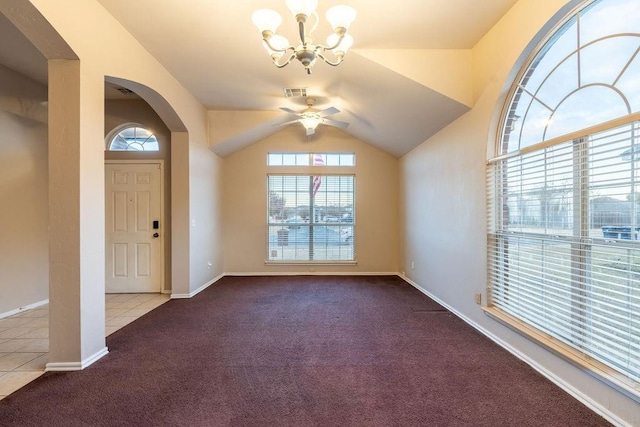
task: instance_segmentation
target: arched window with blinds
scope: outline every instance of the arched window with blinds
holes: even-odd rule
[[[640,12],[637,0],[598,0],[585,2],[554,30],[519,73],[504,111],[496,157],[488,161],[488,311],[567,355],[603,378],[640,399],[640,124]]]

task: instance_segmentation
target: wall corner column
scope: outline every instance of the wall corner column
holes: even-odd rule
[[[49,167],[49,242],[50,246],[49,301],[50,313],[49,336],[49,360],[47,370],[78,370],[86,367],[107,353],[105,342],[105,295],[104,230],[105,226],[104,197],[104,146],[103,142],[104,112],[104,76],[91,74],[79,60],[49,59],[49,143],[48,147]]]
[[[190,296],[190,236],[191,230],[190,207],[190,199],[189,134],[185,132],[171,132],[171,163],[172,167],[171,178],[171,193],[172,201],[171,214],[172,222],[171,226],[172,234],[172,298],[186,298]]]

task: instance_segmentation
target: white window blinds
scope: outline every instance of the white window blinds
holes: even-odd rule
[[[355,188],[355,177],[351,175],[268,175],[268,234],[267,261],[305,262],[335,262],[355,260],[354,242],[355,238],[354,206]]]
[[[489,233],[488,237],[489,297],[491,306],[531,325],[572,348],[587,360],[594,359],[616,370],[637,390],[640,377],[640,123],[636,122],[549,146],[533,146],[523,152],[491,161],[488,168],[489,190]]]

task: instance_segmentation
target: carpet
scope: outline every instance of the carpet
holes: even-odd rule
[[[396,276],[289,276],[281,277],[226,277],[190,300],[171,300],[106,338],[110,354],[81,372],[49,373],[0,401],[0,426],[357,426],[604,426],[610,424],[521,361]]]

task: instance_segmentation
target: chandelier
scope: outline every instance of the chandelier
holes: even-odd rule
[[[275,66],[282,69],[295,58],[301,62],[308,74],[311,74],[311,68],[318,58],[332,66],[337,66],[342,62],[346,53],[353,43],[353,38],[346,32],[356,16],[355,10],[348,6],[342,5],[334,6],[327,10],[326,17],[334,31],[327,39],[327,45],[316,44],[312,36],[319,22],[319,17],[316,11],[318,0],[287,0],[286,4],[298,23],[299,33],[301,43],[297,46],[290,45],[288,39],[275,33],[282,22],[282,16],[272,9],[261,9],[254,12],[251,19],[262,35],[264,47],[270,55]],[[307,21],[312,15],[315,19],[311,30],[307,32]],[[335,59],[333,61],[324,56],[327,51],[332,52]],[[284,53],[291,51],[289,56],[283,59]]]

